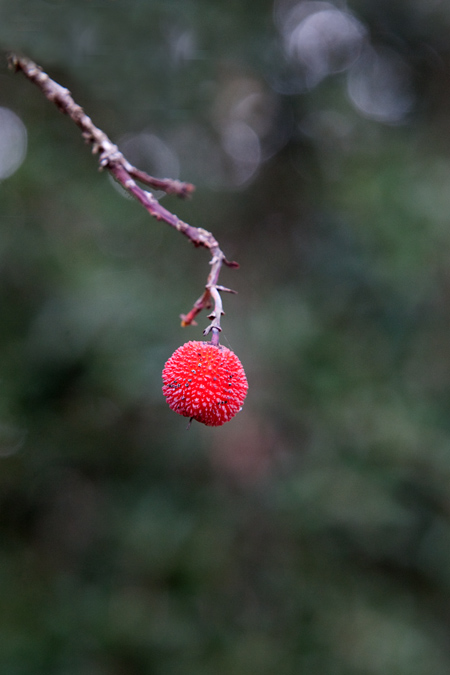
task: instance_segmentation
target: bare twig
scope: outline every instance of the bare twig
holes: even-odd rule
[[[210,315],[211,323],[204,331],[204,336],[211,332],[211,341],[215,344],[219,344],[220,320],[223,313],[220,291],[235,292],[217,284],[222,265],[238,268],[238,263],[227,260],[217,241],[211,233],[203,228],[191,226],[163,207],[153,195],[138,185],[137,181],[149,187],[182,197],[189,197],[195,189],[193,185],[176,180],[155,178],[131,165],[124,156],[103,131],[94,125],[91,119],[73,99],[69,90],[63,87],[50,78],[38,65],[28,58],[11,52],[8,57],[9,67],[16,71],[20,71],[32,82],[37,85],[46,97],[73,120],[81,130],[85,141],[92,145],[93,155],[98,153],[100,168],[107,170],[155,219],[163,221],[183,234],[196,246],[201,246],[209,250],[211,257],[211,268],[203,294],[194,304],[193,308],[185,315],[181,315],[182,326],[195,325],[195,318],[203,309],[215,307]]]

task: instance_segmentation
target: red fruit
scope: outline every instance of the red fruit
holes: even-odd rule
[[[167,361],[163,370],[163,392],[171,409],[183,416],[192,418],[209,426],[219,426],[230,420],[241,408],[247,393],[248,387],[247,379],[241,363],[237,356],[226,347],[213,345],[209,342],[191,341],[179,347]]]

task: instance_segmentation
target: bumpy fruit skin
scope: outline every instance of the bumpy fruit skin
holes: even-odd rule
[[[219,426],[230,420],[241,408],[248,390],[248,383],[242,364],[236,355],[226,347],[213,345],[209,342],[191,341],[179,347],[167,361],[162,372],[163,382],[162,389],[170,408],[181,415],[192,418],[208,426]]]

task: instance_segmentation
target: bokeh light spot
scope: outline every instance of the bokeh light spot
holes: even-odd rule
[[[400,55],[392,49],[367,47],[361,57],[348,73],[347,91],[350,99],[357,110],[365,116],[386,123],[399,123],[410,112],[414,105],[414,95],[412,87],[412,76],[410,67]]]
[[[227,154],[232,158],[234,165],[234,177],[236,186],[245,182],[256,172],[261,160],[261,151],[259,138],[253,129],[248,125],[242,122],[236,121],[229,125],[223,132],[223,147]]]
[[[27,146],[27,131],[25,126],[19,117],[9,109],[0,107],[0,180],[7,178],[15,173],[25,159]]]
[[[282,35],[286,54],[289,60],[302,69],[304,75],[306,88],[312,88],[328,75],[346,70],[353,64],[360,54],[366,33],[364,26],[352,14],[340,10],[326,2],[301,2],[284,11],[280,23],[280,28]]]
[[[25,441],[26,434],[25,430],[17,428],[12,425],[4,423],[0,423],[0,458],[4,458],[9,457],[17,453],[22,447]]]

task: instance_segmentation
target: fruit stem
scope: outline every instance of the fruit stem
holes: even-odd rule
[[[204,336],[211,332],[211,343],[218,347],[219,343],[219,336],[221,329],[220,323],[221,321],[221,316],[224,314],[222,306],[222,299],[217,286],[217,280],[221,262],[219,259],[213,260],[213,270],[209,277],[206,289],[209,293],[210,298],[214,301],[214,308],[208,317],[211,321],[211,323],[203,332]],[[214,270],[214,265],[218,266],[216,270]]]
[[[211,344],[215,346],[219,346],[220,342],[220,332],[218,328],[214,327],[213,327],[211,331]]]

